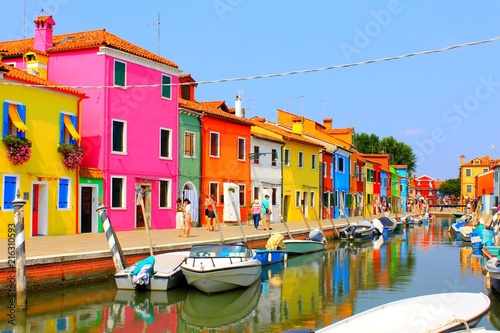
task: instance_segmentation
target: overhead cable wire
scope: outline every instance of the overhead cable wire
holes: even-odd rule
[[[500,36],[494,38],[453,45],[438,49],[409,53],[397,56],[380,58],[358,62],[345,64],[328,66],[319,68],[292,71],[279,73],[258,75],[245,77],[241,77],[221,79],[202,81],[196,81],[196,84],[209,84],[230,82],[245,81],[286,76],[319,72],[365,65],[382,62],[398,60],[411,57],[431,54],[444,52],[456,49],[499,41],[500,40]],[[175,84],[149,84],[118,86],[107,86],[65,85],[54,85],[54,86],[27,84],[20,84],[0,82],[5,85],[13,85],[35,87],[69,88],[76,89],[80,88],[91,89],[116,88],[144,88],[153,87],[174,86],[189,85],[193,84],[192,82]]]

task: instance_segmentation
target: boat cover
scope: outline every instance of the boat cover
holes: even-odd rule
[[[286,246],[285,245],[283,241],[284,237],[283,235],[279,233],[275,233],[270,237],[265,246],[267,250],[272,250],[285,249]]]
[[[133,278],[134,287],[138,285],[145,285],[149,284],[149,281],[154,272],[154,268],[155,258],[152,256],[150,256],[138,262],[137,262],[136,266],[130,274]]]

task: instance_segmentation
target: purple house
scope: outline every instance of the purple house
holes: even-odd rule
[[[4,61],[34,74],[46,71],[48,80],[83,91],[89,98],[82,102],[81,127],[79,131],[85,156],[81,169],[78,188],[73,190],[78,199],[81,210],[91,211],[91,226],[97,225],[98,218],[94,208],[101,192],[103,203],[108,209],[108,215],[116,230],[131,230],[144,226],[145,220],[150,220],[152,229],[175,228],[175,201],[177,197],[178,159],[178,79],[181,72],[174,62],[141,48],[102,29],[53,36],[54,21],[51,16],[42,16],[35,20],[35,37],[23,40],[0,42],[0,50],[7,50]],[[96,189],[93,177],[101,177],[101,188]],[[82,232],[84,221],[80,221],[81,228],[76,232]],[[98,232],[93,226],[91,232]]]

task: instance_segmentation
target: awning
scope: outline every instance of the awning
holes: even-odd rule
[[[75,128],[73,124],[69,115],[64,115],[64,124],[66,128],[74,140],[80,140],[81,138],[81,137]]]
[[[17,109],[17,105],[13,104],[9,104],[8,109],[8,113],[11,120],[14,125],[19,131],[24,132],[28,131],[28,128],[21,118],[19,114]]]

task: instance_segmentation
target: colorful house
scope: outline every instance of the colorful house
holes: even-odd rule
[[[392,212],[406,212],[407,208],[408,198],[408,170],[407,165],[391,165],[391,168],[395,168],[395,174],[391,172],[392,177],[396,182],[395,194],[393,192],[393,198],[392,205],[393,209]]]
[[[250,155],[251,163],[252,195],[251,200],[258,199],[261,203],[266,194],[270,196],[269,199],[271,206],[271,222],[279,222],[282,209],[281,205],[282,191],[282,148],[285,143],[280,135],[263,127],[259,126],[259,122],[257,119],[251,129],[251,145]]]
[[[496,161],[490,159],[488,155],[484,156],[480,158],[475,158],[468,162],[465,162],[465,156],[461,155],[460,160],[459,174],[461,189],[461,199],[464,203],[469,198],[474,198],[476,194],[475,181],[476,176],[490,170],[490,163]]]
[[[482,214],[490,213],[492,207],[494,202],[494,171],[492,170],[487,172],[480,174],[476,176],[475,185],[476,190],[475,197],[478,198],[481,204],[481,208],[480,210]]]
[[[319,154],[324,147],[304,136],[303,127],[303,123],[301,117],[297,117],[292,124],[292,129],[288,130],[274,123],[267,121],[263,118],[254,118],[254,123],[258,126],[280,135],[284,143],[282,154],[283,158],[282,166],[283,178],[283,186],[282,216],[285,221],[300,221],[304,219],[311,218],[316,219],[319,215],[317,208],[319,207],[321,190]]]
[[[351,157],[352,169],[350,183],[350,192],[353,197],[351,208],[353,216],[357,216],[364,215],[364,202],[365,184],[364,180],[365,166],[365,161],[360,157],[358,152],[354,152]]]
[[[249,155],[250,149],[252,121],[245,119],[241,108],[237,107],[233,114],[224,101],[200,102],[203,107],[203,116],[201,120],[202,154],[202,165],[201,172],[203,176],[201,184],[202,198],[206,194],[215,196],[217,203],[217,215],[220,221],[234,222],[245,220],[249,210],[249,204],[252,197],[250,190],[252,186]]]
[[[14,218],[12,202],[18,194],[27,203],[24,207],[24,225],[26,237],[41,235],[53,235],[72,234],[80,232],[79,226],[76,222],[80,207],[78,193],[75,189],[79,187],[78,166],[67,159],[57,150],[65,144],[68,149],[74,150],[79,145],[80,137],[79,130],[82,111],[81,106],[85,94],[76,90],[59,86],[45,79],[10,66],[0,63],[0,82],[3,86],[0,90],[0,99],[2,103],[2,138],[5,144],[0,144],[0,155],[5,156],[0,159],[2,204],[0,219],[1,224],[5,226],[14,222]],[[0,238],[7,238],[7,228],[0,228]],[[14,142],[22,146],[13,146]]]
[[[47,70],[48,80],[70,86],[82,86],[81,90],[90,97],[81,103],[84,110],[81,121],[82,147],[87,151],[81,167],[101,170],[103,179],[103,200],[108,209],[108,214],[116,230],[131,230],[144,226],[145,220],[150,219],[152,229],[175,227],[175,206],[178,172],[178,121],[179,117],[178,102],[178,78],[180,71],[175,63],[139,47],[104,30],[97,30],[53,35],[54,21],[51,16],[40,16],[35,21],[35,37],[23,40],[0,42],[0,49],[8,50],[6,58],[19,68],[42,74]],[[78,199],[96,201],[95,195],[85,195]],[[79,202],[82,207],[90,205],[91,201]],[[97,214],[89,224],[96,225]]]
[[[197,84],[189,74],[182,74],[179,79],[181,84],[180,90],[179,109],[180,116],[179,121],[179,173],[177,194],[180,199],[188,198],[191,202],[193,206],[192,220],[195,225],[200,226],[204,215],[200,209],[195,209],[194,207],[204,208],[200,205],[201,175],[201,118],[203,114],[201,105],[195,101],[194,91]]]

